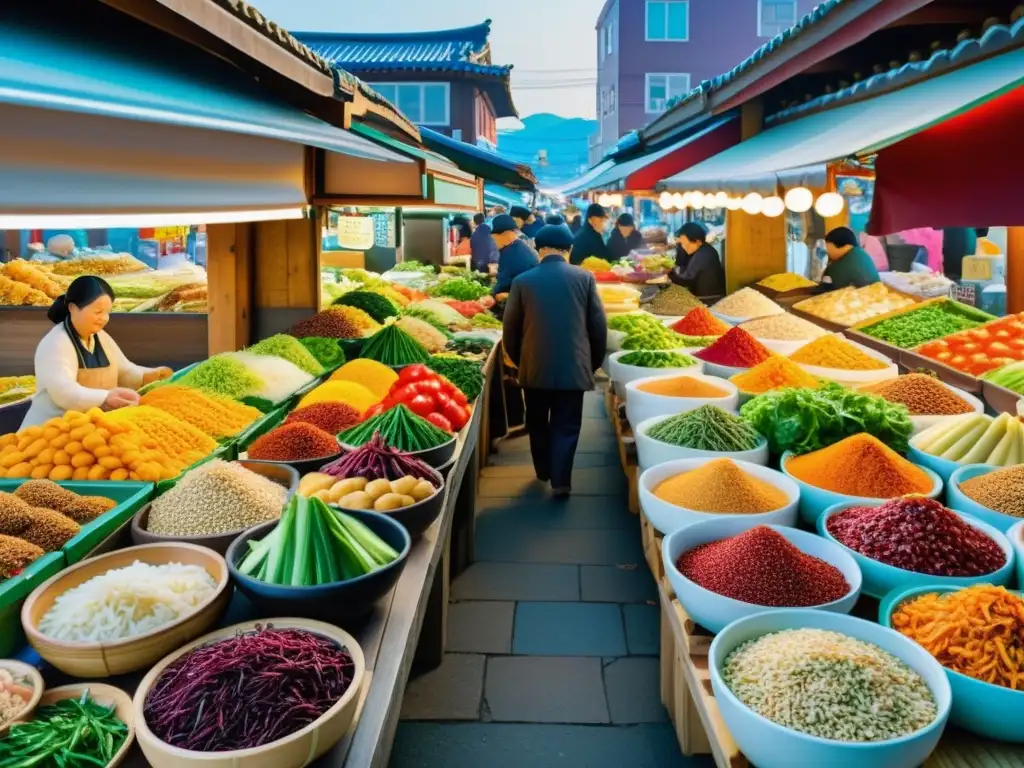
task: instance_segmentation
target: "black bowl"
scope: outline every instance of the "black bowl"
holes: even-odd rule
[[[369,511],[345,511],[351,516],[361,521],[400,554],[395,561],[381,569],[357,578],[324,585],[297,587],[270,584],[240,573],[236,567],[248,551],[248,540],[253,539],[261,540],[277,526],[280,521],[272,521],[247,531],[236,538],[229,548],[225,558],[237,589],[266,616],[296,616],[334,622],[361,618],[371,612],[376,602],[390,591],[397,582],[406,563],[411,546],[411,537],[403,525],[389,516]]]
[[[445,481],[441,473],[436,470],[432,470],[433,474],[432,483],[437,489],[434,494],[423,500],[406,507],[380,513],[401,523],[407,530],[411,538],[415,539],[422,535],[439,517],[444,507],[445,491]],[[355,511],[342,508],[347,513],[351,514]]]
[[[436,468],[436,470],[444,479],[447,483],[448,478],[456,463],[457,457],[453,455],[449,460],[442,465]]]
[[[282,461],[258,460],[262,463],[287,468],[291,468],[298,472],[300,478],[312,472],[317,472],[324,466],[335,461],[343,455],[344,450],[339,450],[338,452],[324,457],[304,460],[290,461]],[[255,461],[250,459],[243,459],[243,461]]]
[[[181,542],[194,544],[206,547],[224,555],[233,541],[248,529],[239,529],[219,534],[193,536],[156,534],[147,530],[148,519],[152,503],[148,503],[137,511],[131,522],[131,538],[135,545]],[[251,460],[235,460],[238,464],[287,488],[286,504],[298,487],[300,475],[293,467],[281,463]]]
[[[453,435],[448,441],[432,448],[420,451],[406,452],[413,457],[419,459],[434,468],[442,467],[453,457],[457,444],[457,435]],[[362,446],[356,446],[344,443],[340,443],[345,452],[350,452],[356,450]]]

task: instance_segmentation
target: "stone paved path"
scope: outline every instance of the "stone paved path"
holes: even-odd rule
[[[482,476],[478,503],[477,562],[452,584],[447,653],[442,667],[409,683],[390,766],[396,768],[714,768],[710,758],[684,758],[660,700],[658,650],[659,622],[656,587],[643,559],[638,520],[626,510],[626,482],[619,464],[615,440],[599,392],[587,395],[583,430],[573,478],[574,496],[566,502],[552,502],[534,479],[526,437],[506,441]]]

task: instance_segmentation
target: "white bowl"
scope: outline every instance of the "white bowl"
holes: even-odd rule
[[[686,375],[699,375],[703,373],[704,363],[697,359],[694,365],[683,368],[665,368],[657,369],[621,364],[617,360],[635,350],[622,350],[609,355],[606,371],[613,382],[615,393],[619,398],[626,399],[628,395],[626,385],[630,382],[635,380],[663,374]],[[685,349],[668,350],[693,357],[691,353]]]
[[[1018,587],[1024,586],[1024,520],[1012,526],[1006,533],[1006,536],[1014,550]]]
[[[693,410],[707,404],[716,405],[724,410],[734,412],[738,407],[739,397],[737,388],[731,382],[703,375],[698,372],[692,373],[687,369],[681,372],[672,372],[630,381],[626,386],[626,411],[629,424],[636,425],[655,416],[672,415]],[[697,379],[724,392],[723,396],[706,398],[692,397],[679,397],[655,394],[643,391],[640,387],[651,382],[669,379],[675,379],[682,376]]]
[[[921,765],[938,744],[949,717],[952,695],[946,672],[933,657],[919,645],[895,631],[865,620],[832,612],[809,609],[788,609],[759,613],[739,620],[726,627],[712,642],[708,660],[713,691],[724,722],[745,757],[759,768],[909,768]],[[824,739],[796,731],[777,724],[751,710],[735,696],[722,679],[722,668],[727,657],[742,644],[773,632],[795,628],[810,628],[834,631],[874,644],[903,661],[923,678],[935,700],[938,715],[929,725],[909,735],[884,741],[853,743]]]
[[[748,367],[735,367],[704,361],[700,357],[696,357],[703,363],[705,372],[708,376],[713,376],[727,380],[736,375],[743,373],[751,369]]]
[[[654,495],[654,489],[662,482],[678,474],[696,469],[707,463],[709,459],[697,458],[675,460],[656,465],[642,472],[638,485],[639,499],[641,507],[652,526],[663,535],[668,535],[681,528],[710,519],[723,518],[744,520],[747,524],[743,530],[763,524],[795,526],[797,518],[800,492],[796,483],[776,470],[743,461],[736,461],[737,465],[747,473],[780,489],[785,493],[789,501],[784,507],[770,512],[751,514],[735,513],[731,514],[702,512],[677,506],[662,500]]]
[[[609,328],[607,332],[606,351],[609,354],[619,351],[622,343],[628,334],[622,331],[617,331]]]
[[[663,539],[662,554],[666,575],[682,605],[696,623],[713,633],[721,632],[730,622],[764,611],[788,610],[786,607],[773,608],[741,601],[708,590],[685,576],[676,566],[679,556],[701,545],[734,537],[750,529],[744,521],[731,518],[717,518],[698,523],[676,531]],[[834,601],[810,607],[815,610],[823,610],[846,614],[851,611],[859,598],[861,585],[861,572],[856,562],[844,549],[833,542],[807,532],[785,526],[769,525],[773,529],[804,553],[829,563],[841,571],[850,587],[846,595]]]
[[[845,386],[859,387],[895,378],[899,375],[898,365],[882,353],[851,340],[839,334],[833,334],[849,344],[853,345],[869,356],[886,364],[886,368],[871,370],[851,370],[830,368],[798,363],[802,369],[811,375],[837,382]]]
[[[657,424],[671,417],[674,414],[665,414],[644,420],[635,425],[633,430],[640,469],[645,470],[655,465],[678,459],[703,458],[707,459],[720,458],[729,458],[763,466],[768,465],[769,455],[767,439],[761,435],[759,446],[748,451],[726,452],[709,451],[672,445],[649,437],[647,432]]]

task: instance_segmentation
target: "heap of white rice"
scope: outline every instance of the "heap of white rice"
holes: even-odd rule
[[[276,403],[283,401],[299,389],[310,383],[315,378],[287,360],[276,356],[258,355],[246,352],[232,352],[225,355],[242,363],[265,383],[262,388],[249,394]]]
[[[93,578],[61,594],[40,621],[38,629],[43,634],[54,639],[71,642],[92,642],[120,640],[146,633],[193,613],[214,596],[217,584],[202,566],[173,563],[154,565],[136,561],[130,566],[111,570]]]

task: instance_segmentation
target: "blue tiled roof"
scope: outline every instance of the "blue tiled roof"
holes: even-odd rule
[[[1024,16],[1008,24],[992,24],[980,37],[960,40],[954,47],[935,51],[927,60],[908,62],[890,70],[878,74],[835,92],[826,94],[797,105],[779,111],[767,117],[765,123],[771,125],[787,119],[841,105],[855,99],[880,95],[894,89],[904,87],[914,82],[942,74],[951,69],[967,65],[978,59],[990,56],[1011,47],[1019,47],[1024,41]]]
[[[450,137],[444,134],[421,126],[420,131],[423,144],[430,149],[447,157],[461,168],[483,178],[495,181],[512,188],[533,190],[536,185],[536,177],[529,165],[513,161],[500,154]]]

